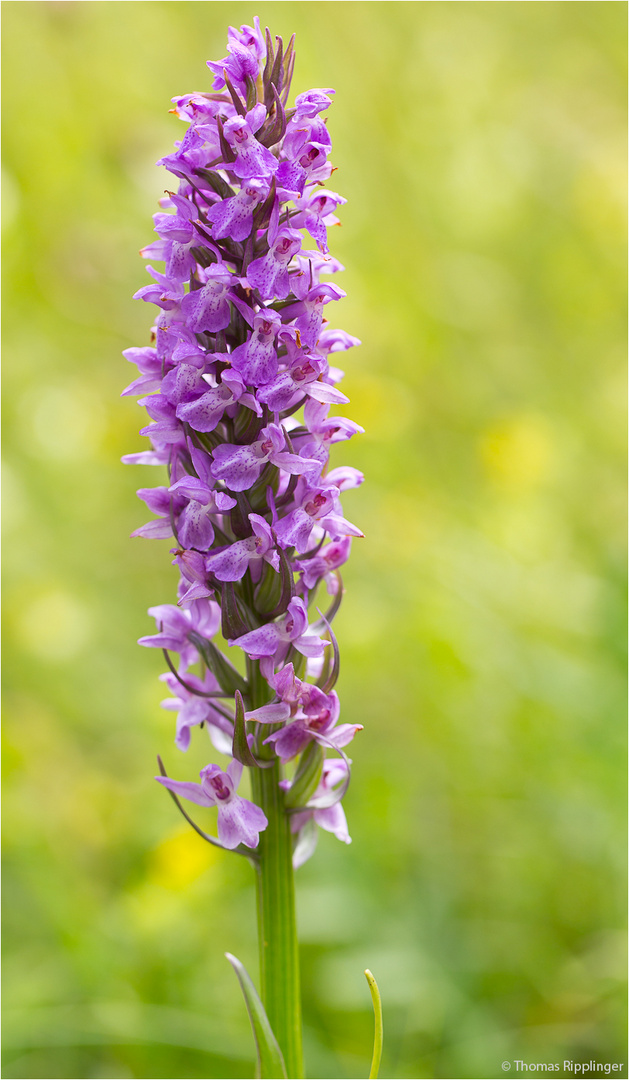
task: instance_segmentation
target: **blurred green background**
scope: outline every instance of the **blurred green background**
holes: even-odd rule
[[[415,3],[6,2],[4,15],[5,529],[5,1078],[251,1077],[253,1046],[226,948],[257,972],[252,874],[245,861],[215,852],[190,832],[152,779],[158,750],[174,775],[192,777],[208,756],[201,737],[185,760],[174,750],[172,716],[159,709],[161,657],[134,644],[153,625],[145,609],[173,599],[175,578],[166,543],[127,539],[147,515],[135,487],[162,482],[157,471],[119,465],[120,454],[144,448],[141,410],[118,394],[132,376],[120,350],[147,342],[152,310],[130,298],[148,279],[136,251],[153,237],[151,216],[168,178],[153,164],[185,130],[168,111],[173,95],[211,86],[205,60],[223,57],[227,26],[259,18],[279,34],[298,33],[295,90],[332,86],[333,187],[349,199],[331,239],[349,295],[333,318],[365,344],[346,355],[348,414],[367,428],[334,459],[364,469],[368,482],[345,498],[346,514],[365,529],[345,574],[347,593],[338,621],[343,719],[366,727],[353,746],[354,779],[345,803],[354,843],[349,849],[327,834],[297,878],[309,1076],[354,1079],[368,1074],[372,1023],[363,967],[374,970],[385,998],[385,1078],[499,1077],[501,1061],[623,1061],[623,765],[624,109],[625,4],[612,2]]]

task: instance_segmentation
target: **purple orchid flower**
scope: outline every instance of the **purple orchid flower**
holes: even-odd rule
[[[301,863],[312,849],[317,825],[350,842],[341,805],[350,766],[343,750],[362,725],[339,723],[340,703],[329,682],[337,667],[325,665],[324,619],[310,627],[307,610],[319,587],[336,597],[329,618],[341,602],[340,571],[360,530],[343,516],[342,493],[362,483],[362,473],[346,465],[330,467],[330,448],[363,430],[351,420],[330,415],[331,407],[349,401],[340,388],[343,373],[330,360],[360,341],[326,324],[326,305],[346,294],[324,278],[344,269],[328,251],[328,231],[345,199],[325,186],[332,173],[331,141],[324,117],[335,91],[316,88],[297,95],[293,109],[288,103],[295,49],[262,33],[257,17],[252,26],[230,27],[226,57],[209,63],[216,93],[190,93],[173,98],[173,111],[186,125],[185,135],[160,162],[174,176],[154,218],[155,238],[142,251],[151,280],[135,296],[155,306],[150,346],[126,351],[139,373],[123,394],[138,394],[150,420],[142,430],[152,449],[125,456],[125,462],[167,466],[168,480],[137,491],[155,517],[134,531],[135,536],[175,539],[170,551],[178,574],[175,603],[150,608],[158,629],[140,644],[177,654],[178,669],[161,676],[171,695],[162,705],[176,716],[175,745],[185,751],[201,726],[206,727],[214,748],[232,759],[226,770],[208,764],[197,783],[157,778],[170,791],[203,806],[218,806],[218,835],[223,846],[255,848],[268,820],[258,805],[236,794],[244,759],[256,770],[254,790],[265,790],[268,807],[285,764],[314,747],[338,751],[342,760],[324,760],[319,786],[302,811],[292,806],[291,827],[299,834],[294,862]],[[221,630],[247,656],[247,665],[233,665],[214,640]],[[259,857],[262,864],[274,846],[263,844]],[[243,706],[249,750],[242,741]],[[219,691],[233,706],[218,703]],[[290,1074],[303,1075],[297,1063]]]
[[[189,327],[196,333],[204,331],[215,333],[226,328],[229,324],[231,317],[228,286],[232,277],[223,264],[214,264],[208,268],[206,283],[199,289],[184,296],[181,302],[181,309],[188,321]]]
[[[335,540],[343,536],[364,536],[360,529],[348,521],[339,513],[340,505],[338,501],[339,489],[332,486],[328,487],[320,486],[315,488],[306,487],[301,504],[276,523],[275,529],[278,541],[282,547],[294,546],[299,553],[306,552],[313,528],[317,522]]]
[[[252,384],[257,387],[262,386],[274,378],[278,368],[278,359],[274,344],[275,337],[281,326],[281,316],[272,309],[264,309],[254,315],[252,333],[248,341],[237,347],[230,357],[232,368],[239,373],[247,384]]]
[[[351,536],[343,536],[340,540],[332,542],[323,547],[320,554],[301,562],[297,560],[294,564],[301,574],[301,581],[306,590],[310,590],[316,587],[320,580],[325,580],[328,591],[332,596],[337,594],[339,586],[338,578],[333,572],[345,563],[349,557],[351,546]]]
[[[161,702],[161,706],[164,710],[177,712],[175,745],[184,752],[189,748],[191,736],[191,728],[203,724],[207,725],[212,743],[219,752],[231,754],[231,748],[233,740],[233,728],[228,719],[218,712],[211,704],[211,700],[200,695],[206,692],[220,690],[217,681],[208,670],[203,679],[191,673],[187,673],[184,685],[170,672],[161,675],[160,679],[165,682],[173,696]]]
[[[142,288],[135,293],[133,298],[156,304],[167,312],[178,308],[182,300],[184,292],[182,282],[176,281],[154,269],[151,265],[147,265],[146,270],[155,279],[154,283]]]
[[[345,204],[347,200],[332,191],[318,189],[296,201],[301,212],[292,219],[292,225],[296,228],[305,228],[315,240],[320,251],[324,254],[328,254],[327,235],[327,228],[333,225],[339,224],[339,219],[333,215],[337,206]]]
[[[137,642],[145,647],[164,649],[179,653],[181,661],[180,672],[185,671],[190,665],[198,662],[199,656],[197,649],[189,640],[188,636],[192,631],[208,639],[214,636],[220,627],[220,606],[211,600],[200,599],[194,601],[185,611],[174,605],[160,605],[150,608],[148,613],[154,617],[160,628],[158,634],[141,637]]]
[[[283,449],[286,444],[286,435],[283,429],[273,423],[260,431],[261,438],[251,445],[240,446],[227,443],[217,446],[213,453],[212,475],[225,483],[230,490],[238,492],[244,491],[253,486],[259,477],[264,465],[269,462],[286,472],[293,474],[300,474],[316,466],[317,462],[288,452]]]
[[[295,97],[295,112],[294,121],[298,124],[303,118],[311,118],[326,110],[332,103],[332,98],[328,95],[333,95],[336,90],[329,88],[324,89],[315,88],[300,94]]]
[[[256,805],[235,793],[242,775],[243,765],[234,758],[224,772],[218,765],[210,764],[200,771],[201,783],[177,781],[161,776],[154,778],[161,784],[178,795],[201,806],[218,806],[218,837],[221,844],[228,849],[234,849],[241,843],[252,849],[258,845],[259,833],[267,827],[268,821],[262,810]]]
[[[164,260],[166,264],[166,277],[177,282],[185,282],[196,268],[196,260],[192,250],[193,246],[202,245],[203,241],[193,224],[198,215],[195,207],[179,195],[172,194],[168,200],[168,204],[176,209],[176,214],[158,213],[154,215],[155,229],[160,239],[142,249],[140,254],[146,257],[153,257]]]
[[[269,177],[277,170],[278,162],[274,155],[255,138],[255,134],[265,121],[267,113],[264,105],[258,104],[244,116],[233,117],[224,124],[224,136],[237,157],[232,168],[240,179],[249,179],[257,177]]]
[[[295,305],[291,305],[283,311],[283,318],[297,314],[295,325],[300,332],[302,344],[311,349],[316,347],[319,335],[323,322],[323,307],[332,300],[339,300],[347,294],[339,287],[329,283],[321,283],[309,290],[304,299]]]
[[[259,400],[268,405],[272,411],[277,412],[292,408],[302,397],[307,396],[328,404],[346,404],[350,401],[342,392],[324,380],[327,374],[326,365],[317,354],[310,354],[293,346],[289,340],[288,345],[291,365],[259,390],[257,396]]]
[[[213,596],[215,590],[208,585],[208,577],[205,566],[205,558],[199,551],[176,548],[170,551],[176,556],[172,562],[180,568],[181,576],[178,592],[179,592],[178,607],[188,604],[193,600]]]
[[[196,170],[206,164],[208,160],[214,158],[220,150],[220,143],[218,130],[214,131],[210,140],[207,128],[201,132],[191,126],[181,141],[175,143],[176,148],[175,152],[158,160],[157,164],[165,167],[178,176],[185,175],[194,180],[197,175]]]
[[[263,517],[252,512],[248,517],[253,531],[253,536],[238,541],[222,551],[208,557],[205,561],[205,570],[214,574],[219,581],[238,581],[243,577],[246,570],[262,560],[268,562],[274,570],[279,571],[279,557],[276,550],[271,528]]]
[[[301,598],[294,598],[290,601],[286,614],[277,622],[268,624],[228,642],[230,646],[237,645],[251,657],[257,658],[277,656],[279,650],[286,652],[291,644],[303,655],[315,657],[322,655],[325,647],[329,642],[308,629],[308,617],[305,605]]]
[[[213,225],[212,234],[215,239],[228,237],[238,242],[244,241],[251,233],[253,225],[253,217],[254,209],[266,195],[266,186],[259,180],[251,178],[236,195],[221,201],[216,204],[207,211],[207,218]]]
[[[288,270],[288,265],[295,254],[300,250],[302,241],[301,235],[296,229],[285,227],[280,230],[265,256],[251,262],[247,269],[247,281],[253,288],[257,289],[263,299],[270,299],[274,297],[284,299],[289,295],[290,284]]]
[[[177,406],[176,418],[189,424],[196,431],[206,433],[214,430],[221,420],[225,412],[229,412],[231,408],[241,401],[259,415],[263,412],[253,397],[247,394],[244,379],[235,371],[224,371],[218,384],[213,386],[194,401],[183,403]],[[204,374],[203,379],[208,383],[212,377]]]
[[[226,70],[232,82],[240,88],[244,88],[244,83],[247,76],[255,80],[258,74],[260,63],[265,57],[266,51],[264,37],[260,30],[259,18],[255,16],[254,21],[254,26],[242,25],[239,31],[231,26],[228,31],[228,55],[220,61],[207,61],[207,65],[215,76],[214,89],[219,91],[224,89],[225,85],[224,74]]]
[[[301,811],[293,815],[291,821],[291,831],[299,834],[312,819],[322,829],[333,834],[342,842],[347,844],[351,843],[345,814],[340,801],[328,807]],[[345,780],[348,774],[348,765],[344,759],[331,759],[324,761],[321,781],[314,794],[313,801],[318,797],[327,795],[334,788]],[[316,832],[311,841],[300,849],[299,843],[295,852],[294,865],[296,869],[311,856],[316,845]]]
[[[137,393],[144,394],[159,390],[162,373],[162,363],[155,349],[151,347],[144,348],[131,348],[124,350],[123,354],[128,361],[136,364],[141,375],[122,391],[121,396],[133,395]]]
[[[267,737],[265,743],[274,744],[277,754],[285,762],[300,754],[311,741],[315,740],[323,746],[338,749],[348,744],[359,730],[363,730],[362,725],[337,724],[340,708],[339,699],[334,690],[327,695],[318,687],[289,675],[287,680],[280,680],[284,670],[270,680],[280,694],[282,684],[288,682],[288,692],[291,721],[280,730]],[[260,715],[259,709],[256,719],[261,722],[276,722]]]

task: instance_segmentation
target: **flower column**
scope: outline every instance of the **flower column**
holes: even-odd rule
[[[160,161],[176,179],[154,221],[158,238],[142,254],[165,265],[136,296],[159,307],[150,347],[126,350],[141,374],[124,393],[139,393],[152,422],[142,429],[153,449],[125,457],[128,462],[167,466],[168,484],[138,491],[156,517],[133,535],[174,539],[173,555],[180,574],[176,604],[151,608],[158,630],[140,643],[163,651],[170,670],[162,676],[173,696],[162,704],[177,713],[176,745],[186,751],[193,727],[205,729],[216,749],[230,759],[225,769],[214,763],[201,770],[200,783],[158,776],[197,831],[208,841],[248,856],[257,870],[262,998],[290,1077],[303,1076],[293,869],[313,854],[319,826],[350,842],[341,800],[348,786],[350,762],[344,750],[360,726],[339,723],[339,702],[334,689],[339,667],[338,647],[330,626],[343,594],[339,571],[361,531],[343,516],[340,493],[363,482],[361,474],[349,467],[328,468],[330,446],[362,430],[354,422],[330,414],[330,408],[348,401],[337,385],[343,374],[328,357],[359,343],[350,334],[327,328],[325,307],[345,295],[339,287],[320,278],[343,268],[328,252],[327,229],[338,221],[333,211],[346,200],[323,186],[331,174],[329,133],[321,114],[330,106],[332,90],[310,90],[287,107],[295,51],[261,32],[257,19],[253,27],[230,28],[227,57],[208,64],[215,76],[213,91],[175,98],[175,111],[189,126],[174,152]],[[179,799],[217,809],[218,838],[207,833],[184,812]],[[309,609],[322,582],[331,596],[327,614],[309,624]],[[219,633],[245,660],[234,665],[216,642]],[[252,799],[237,794],[243,767],[250,769]]]

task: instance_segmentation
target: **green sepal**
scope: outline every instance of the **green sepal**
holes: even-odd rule
[[[238,605],[233,582],[221,582],[221,631],[225,640],[235,639],[244,635],[254,627],[248,625],[243,618]]]
[[[187,637],[200,653],[205,663],[217,680],[227,696],[233,696],[238,689],[244,696],[248,690],[247,682],[221,651],[212,642],[191,631]]]
[[[330,636],[332,647],[332,651],[326,650],[324,656],[324,664],[320,675],[315,684],[327,695],[330,693],[337,681],[340,668],[340,654],[337,639],[330,625],[326,621],[327,631]]]
[[[288,654],[285,663],[291,662],[293,665],[294,673],[297,678],[302,679],[305,677],[306,671],[307,658],[291,646]]]
[[[235,162],[237,156],[228,143],[224,134],[224,123],[218,115],[216,119],[219,135],[219,139],[221,151],[221,155],[224,161],[229,164]]]
[[[258,479],[248,493],[249,499],[252,506],[258,512],[262,511],[262,515],[267,509],[267,488],[271,487],[275,495],[279,487],[280,472],[278,468],[269,461],[263,469]]]
[[[286,130],[285,112],[280,97],[279,93],[274,84],[272,82],[271,89],[274,98],[276,115],[274,119],[267,125],[263,128],[261,133],[257,137],[261,144],[267,147],[271,147],[282,138]]]
[[[249,514],[253,511],[248,499],[244,492],[230,492],[236,500],[237,505],[230,510],[230,524],[235,536],[239,539],[245,539],[251,536],[253,531],[249,519]]]
[[[243,964],[233,954],[225,953],[226,957],[234,969],[242,990],[251,1024],[257,1052],[256,1077],[260,1080],[285,1080],[287,1074],[283,1056],[273,1032],[264,1008],[252,981]]]
[[[283,86],[286,82],[291,65],[294,60],[294,53],[295,33],[293,33],[284,52],[283,64],[284,68],[284,75]]]
[[[323,630],[325,626],[327,629],[339,611],[344,594],[344,588],[341,576],[338,570],[331,571],[337,580],[337,590],[333,600],[327,612],[324,614],[317,608],[320,618],[312,627],[317,633]]]
[[[321,745],[313,739],[302,754],[292,782],[285,796],[285,804],[286,808],[302,807],[306,804],[317,788],[321,778],[324,759],[324,751]]]
[[[228,76],[226,71],[224,69],[223,76],[226,86],[236,110],[241,117],[245,117],[247,111],[245,104],[240,96],[236,91]]]
[[[234,434],[236,441],[240,444],[249,444],[255,442],[259,432],[264,425],[262,417],[258,417],[254,411],[244,406],[240,406],[238,411],[234,420]]]
[[[276,548],[279,561],[279,574],[271,568],[273,577],[266,572],[260,583],[256,597],[256,608],[266,615],[275,618],[285,613],[295,591],[292,571],[284,550],[278,544]]]
[[[193,171],[198,175],[205,179],[209,183],[213,190],[223,198],[228,198],[234,196],[235,192],[231,187],[218,172],[204,168],[198,167]]]
[[[266,94],[274,59],[274,55],[273,42],[268,27],[265,29],[266,61],[262,77],[263,85]],[[265,104],[267,104],[266,97],[265,98]]]
[[[270,563],[264,561],[264,570],[255,592],[255,602],[256,610],[262,615],[269,615],[278,602],[281,592],[281,578],[279,573],[274,569]]]
[[[185,425],[187,432],[190,432],[190,437],[194,444],[211,453],[223,440],[220,433],[216,431],[206,433],[194,432],[189,427],[189,425]]]
[[[245,79],[246,93],[246,110],[251,111],[257,103],[257,90],[256,85],[251,76],[246,75]]]
[[[233,755],[240,763],[249,767],[257,767],[258,764],[249,747],[246,735],[246,726],[244,706],[242,696],[240,692],[236,690],[235,697],[235,705],[236,703],[234,730],[232,749]]]
[[[273,66],[270,76],[270,85],[276,87],[278,91],[281,91],[284,77],[283,62],[283,42],[281,37],[276,37],[277,51],[274,59]]]
[[[275,201],[276,185],[276,179],[274,174],[271,180],[269,193],[264,202],[258,205],[254,211],[252,234],[255,237],[256,232],[262,225],[269,216],[273,207]]]

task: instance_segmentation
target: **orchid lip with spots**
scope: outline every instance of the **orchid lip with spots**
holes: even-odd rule
[[[325,117],[335,91],[313,88],[288,103],[295,58],[294,43],[272,38],[255,23],[229,29],[226,57],[207,63],[215,81],[206,90],[174,98],[174,112],[187,126],[174,151],[157,162],[169,172],[168,189],[154,218],[156,238],[141,253],[164,268],[146,267],[153,280],[134,295],[157,308],[152,345],[125,350],[140,374],[123,393],[139,395],[151,421],[140,430],[153,449],[125,456],[125,462],[166,466],[167,482],[137,492],[155,516],[132,534],[142,538],[170,538],[179,579],[173,601],[149,609],[158,626],[139,643],[163,651],[169,670],[161,677],[171,694],[163,707],[176,713],[175,749],[185,752],[193,739],[204,739],[229,758],[226,768],[210,762],[196,781],[157,776],[197,830],[211,842],[246,855],[257,868],[258,899],[265,939],[261,944],[262,997],[289,1076],[303,1076],[292,868],[313,853],[319,827],[350,843],[341,800],[347,789],[351,764],[344,751],[362,725],[339,723],[341,704],[334,687],[339,673],[339,651],[331,626],[343,594],[340,572],[361,529],[343,516],[341,493],[362,483],[362,474],[348,466],[329,469],[330,446],[362,432],[358,424],[335,414],[350,399],[337,387],[344,374],[328,358],[360,344],[357,338],[328,324],[345,292],[328,278],[344,268],[329,252],[330,236],[345,198],[325,186],[332,176],[331,141]],[[178,799],[202,808],[209,821],[202,827],[193,822]],[[251,798],[237,792],[245,767],[251,776]]]

